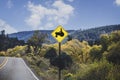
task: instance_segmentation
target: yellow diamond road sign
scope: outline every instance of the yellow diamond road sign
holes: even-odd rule
[[[59,42],[62,42],[64,39],[65,38],[68,36],[68,33],[61,25],[59,26],[53,31],[51,35]]]

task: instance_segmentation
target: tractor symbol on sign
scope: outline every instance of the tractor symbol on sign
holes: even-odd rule
[[[56,37],[58,37],[58,35],[62,37],[64,36],[64,34],[62,30],[62,27],[59,32],[55,32]]]

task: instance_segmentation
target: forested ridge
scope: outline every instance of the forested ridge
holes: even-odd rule
[[[91,44],[95,44],[93,43],[99,42],[100,38],[101,33],[102,34],[104,34],[108,33],[108,34],[112,32],[112,31],[119,30],[120,30],[120,24],[116,25],[111,25],[99,27],[89,29],[85,30],[77,30],[71,33],[71,35],[72,37],[81,41],[85,40],[89,42]]]
[[[99,42],[100,38],[100,35],[103,34],[108,33],[108,34],[112,32],[112,31],[119,30],[120,30],[120,24],[116,25],[112,25],[104,26],[93,28],[88,29],[84,30],[79,29],[81,30],[67,30],[69,34],[69,36],[70,36],[75,39],[77,39],[81,41],[86,40],[87,41],[92,45],[94,43]],[[25,42],[33,35],[34,31],[24,31],[22,32],[21,32],[10,34],[7,36],[14,38],[18,38],[20,40],[24,40]],[[52,36],[51,35],[52,30],[40,30],[40,32],[47,34],[48,34],[48,39],[50,42],[51,43],[55,43],[56,42]]]

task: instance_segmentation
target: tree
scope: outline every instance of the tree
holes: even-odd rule
[[[5,30],[2,30],[1,33],[1,35],[5,37]]]
[[[120,31],[118,30],[119,31],[115,31],[109,34],[105,34],[101,35],[101,39],[99,40],[101,40],[102,50],[103,52],[107,50],[108,49],[108,45],[109,46],[113,43],[115,43],[119,41],[120,39]]]
[[[103,47],[95,45],[91,48],[89,55],[90,53],[90,57],[92,60],[93,62],[96,58],[96,60],[100,60],[102,57],[101,48]]]
[[[106,56],[106,57],[108,61],[113,63],[114,64],[119,64],[120,66],[120,41],[118,42],[113,44],[108,48],[108,52]]]
[[[100,39],[102,47],[102,52],[106,51],[110,43],[110,38],[108,34],[104,34],[100,36]]]
[[[47,34],[43,33],[41,33],[41,32],[37,30],[38,31],[35,31],[33,35],[27,42],[27,43],[29,46],[33,46],[34,52],[36,54],[40,53],[41,52],[42,44],[47,41],[47,36],[48,38]]]
[[[26,43],[22,40],[18,40],[18,38],[11,38],[7,35],[5,35],[5,30],[3,30],[2,32],[1,30],[0,39],[0,44],[1,48],[0,46],[0,51],[4,51],[8,49],[8,48],[12,48],[16,46],[17,45],[24,45]]]
[[[112,63],[115,64],[120,64],[120,31],[115,31],[113,32],[108,35],[107,34],[107,39],[105,38],[106,39],[105,42],[107,43],[107,47],[106,54],[107,52],[106,56],[107,60]],[[104,44],[103,48],[105,46]],[[109,39],[108,40],[108,38],[109,38]],[[108,46],[108,44],[109,44],[109,45]]]
[[[56,58],[51,59],[50,64],[59,68],[60,70],[69,68],[70,66],[71,68],[72,62],[72,58],[64,52],[61,53],[63,54],[59,54],[61,55],[54,57]]]
[[[70,35],[68,35],[68,40],[67,38],[68,41],[72,40],[72,36]]]
[[[32,52],[31,47],[32,46],[27,45],[25,53],[31,53]]]
[[[115,43],[119,41],[120,41],[120,29],[119,31],[115,31],[113,32],[109,35],[111,40],[111,42],[115,42]]]
[[[88,62],[89,58],[89,54],[90,46],[89,47],[88,42],[85,41],[81,42],[80,41],[76,39],[72,39],[72,40],[67,42],[66,44],[62,45],[62,50],[64,50],[64,51],[69,53],[69,56],[70,54],[73,59],[73,61],[80,62],[80,63],[84,63]]]
[[[46,58],[51,60],[52,59],[56,57],[57,55],[55,48],[54,49],[53,47],[49,49],[44,56]]]

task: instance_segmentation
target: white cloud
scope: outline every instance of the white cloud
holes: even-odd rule
[[[10,0],[8,0],[7,5],[8,8],[12,8],[13,6],[13,2]]]
[[[5,30],[7,34],[14,33],[18,31],[12,27],[4,21],[0,19],[0,31]]]
[[[62,0],[58,0],[56,1],[52,4],[51,5],[49,8],[43,6],[39,4],[40,5],[36,5],[31,2],[28,2],[27,8],[31,13],[29,17],[25,20],[26,23],[34,29],[43,29],[53,27],[56,25],[60,25],[58,24],[62,25],[67,24],[68,20],[69,20],[71,15],[74,13],[74,9],[71,5],[67,4],[65,4]]]
[[[43,29],[47,29],[53,27],[55,25],[52,23],[48,23],[44,26],[45,28]]]
[[[120,6],[120,0],[115,0],[116,5]]]
[[[68,0],[69,2],[73,2],[75,0]]]

